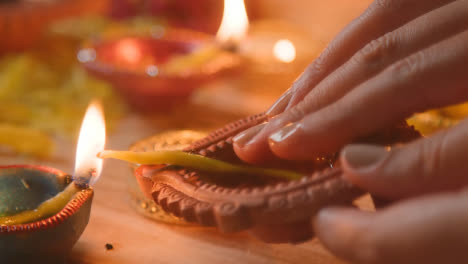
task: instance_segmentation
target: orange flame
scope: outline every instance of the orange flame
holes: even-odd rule
[[[244,0],[224,0],[224,11],[222,21],[219,29],[217,33],[217,40],[223,43],[232,43],[236,44],[240,42],[241,39],[245,37],[248,29],[249,23],[245,7]]]
[[[98,180],[102,169],[103,160],[96,157],[97,153],[104,150],[106,133],[104,117],[101,105],[97,102],[92,102],[88,107],[84,118],[81,127],[78,141],[76,154],[75,169],[73,177],[75,180],[92,185]]]

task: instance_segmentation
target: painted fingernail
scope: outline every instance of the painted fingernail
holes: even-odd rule
[[[233,138],[233,142],[237,144],[238,146],[242,147],[248,144],[248,142],[252,140],[255,136],[256,135],[265,127],[267,123],[262,123],[262,124],[252,127],[240,133],[234,137]]]
[[[387,157],[390,153],[384,147],[375,145],[361,144],[353,144],[345,147],[342,153],[342,155],[347,164],[353,169],[358,170],[368,169],[377,165]]]
[[[301,123],[293,123],[284,127],[278,131],[272,134],[269,138],[270,143],[274,143],[272,144],[278,143],[286,139],[297,132],[301,126]]]
[[[267,116],[271,117],[274,116],[275,116],[283,112],[287,107],[291,98],[292,92],[291,94],[291,90],[288,90],[266,111]]]

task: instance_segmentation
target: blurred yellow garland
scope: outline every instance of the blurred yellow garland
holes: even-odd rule
[[[12,150],[17,153],[22,153],[32,155],[41,158],[47,158],[54,149],[54,142],[47,134],[35,129],[28,128],[23,126],[18,126],[4,123],[0,123],[0,145],[7,146],[7,150],[8,149]]]
[[[455,125],[468,116],[468,103],[461,104],[439,109],[436,109],[414,115],[407,120],[409,124],[415,126],[416,129],[426,136],[434,133],[442,129],[446,129]]]
[[[91,77],[78,65],[73,63],[64,63],[58,66],[52,58],[49,62],[37,54],[31,52],[17,55],[9,55],[0,59],[0,144],[12,147],[16,152],[30,154],[43,158],[49,156],[54,148],[53,136],[64,136],[74,139],[77,134],[84,112],[90,100],[96,98],[101,100],[109,111],[106,111],[106,119],[112,124],[122,113],[123,109],[118,99],[114,94],[109,84]],[[8,136],[11,140],[1,140]],[[54,51],[49,55],[54,57]]]
[[[120,21],[112,21],[103,17],[90,16],[84,17],[72,18],[58,22],[50,27],[48,32],[34,49],[20,54],[9,54],[0,58],[0,149],[12,150],[17,153],[32,155],[36,157],[45,158],[49,157],[54,149],[54,137],[67,137],[73,140],[76,139],[79,127],[88,103],[93,99],[99,99],[104,105],[107,125],[111,130],[113,125],[126,109],[114,92],[110,84],[92,77],[76,62],[76,51],[82,41],[95,37],[114,37],[123,33],[142,34],[157,34],[158,30],[162,30],[161,21],[143,17]]]
[[[107,124],[111,130],[113,124],[124,111],[124,106],[114,93],[110,84],[92,77],[76,62],[76,51],[82,41],[98,36],[107,38],[131,32],[133,34],[156,34],[163,29],[161,21],[151,18],[140,17],[121,21],[113,21],[104,17],[94,16],[85,16],[63,20],[51,25],[46,34],[34,49],[20,54],[9,54],[0,58],[0,149],[12,150],[17,153],[21,153],[43,158],[49,157],[54,149],[54,137],[63,136],[75,139],[87,105],[93,99],[99,99],[104,105]]]

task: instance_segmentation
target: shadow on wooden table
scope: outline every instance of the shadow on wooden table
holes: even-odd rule
[[[195,237],[209,244],[214,244],[220,247],[236,249],[245,252],[245,254],[253,254],[269,260],[273,263],[302,263],[306,262],[315,263],[334,263],[338,264],[342,262],[331,256],[329,252],[321,246],[320,242],[316,238],[300,244],[290,244],[286,243],[280,244],[268,244],[256,238],[247,231],[235,233],[223,233],[214,228],[195,226],[185,226],[167,225],[171,230],[186,236]]]

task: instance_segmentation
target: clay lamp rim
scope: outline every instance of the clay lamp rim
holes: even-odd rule
[[[79,192],[67,203],[65,207],[55,214],[47,218],[28,223],[12,225],[0,225],[0,235],[7,235],[25,232],[33,232],[39,230],[51,229],[65,222],[76,213],[78,212],[85,203],[87,201],[93,197],[93,191],[90,187],[84,190]],[[67,173],[57,169],[40,165],[6,165],[0,166],[0,170],[3,169],[20,168],[37,170],[42,172],[54,174],[60,177],[68,175]]]

